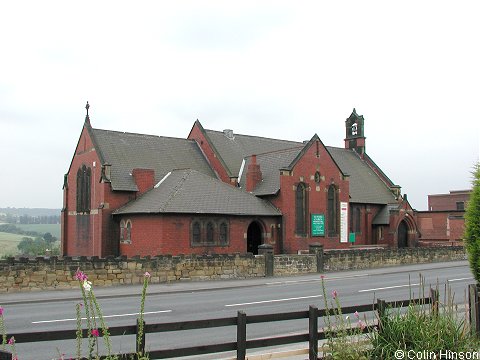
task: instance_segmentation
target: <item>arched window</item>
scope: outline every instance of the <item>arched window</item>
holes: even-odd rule
[[[91,169],[83,165],[77,170],[77,182],[76,207],[77,213],[86,213],[90,212],[91,192]]]
[[[212,222],[208,222],[206,226],[206,242],[209,243],[214,243],[214,226]]]
[[[122,242],[125,238],[125,230],[126,226],[125,225],[125,221],[123,220],[121,220],[120,225],[120,241]]]
[[[296,224],[295,229],[296,233],[300,235],[306,235],[307,229],[306,223],[307,219],[307,206],[306,191],[306,187],[304,183],[299,183],[296,190],[295,207]]]
[[[121,220],[120,225],[120,242],[123,243],[131,243],[131,236],[132,224],[130,220]]]
[[[353,205],[349,208],[351,209],[350,218],[350,231],[353,232],[357,233],[361,233],[361,209],[359,205]]]
[[[328,187],[327,208],[328,235],[333,236],[337,235],[338,231],[338,199],[336,187],[333,184]]]
[[[195,244],[200,244],[201,242],[201,227],[199,222],[197,221],[195,221],[192,226],[192,243]]]
[[[219,238],[220,244],[227,244],[228,242],[228,226],[226,222],[222,222],[220,225],[219,230]]]

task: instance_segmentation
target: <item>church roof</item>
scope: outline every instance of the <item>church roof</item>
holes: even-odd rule
[[[326,146],[327,149],[336,163],[344,174],[349,176],[350,190],[350,202],[357,203],[382,204],[388,204],[396,202],[394,195],[385,184],[365,162],[352,150]],[[257,154],[256,161],[260,166],[260,170],[262,173],[262,180],[251,193],[258,196],[275,195],[280,189],[280,170],[288,168],[291,164],[302,152],[303,146],[298,146],[293,148],[277,151],[273,151],[261,154]],[[250,156],[245,158],[245,162],[239,183],[242,188],[245,188],[246,180],[246,170],[251,158]]]
[[[280,174],[279,170],[288,167],[293,162],[303,149],[303,146],[298,146],[288,149],[270,152],[256,155],[256,161],[260,166],[260,170],[262,173],[262,181],[258,183],[252,193],[257,196],[270,195],[276,194],[280,189]],[[245,157],[245,163],[243,171],[239,180],[239,183],[242,188],[246,188],[246,177],[247,167],[251,160],[251,156]]]
[[[242,190],[194,170],[186,169],[171,171],[151,190],[117,210],[112,214],[157,213],[175,213],[237,215],[273,216],[280,216],[281,212],[270,203]]]
[[[111,165],[111,184],[113,190],[128,191],[134,191],[138,190],[132,175],[132,170],[136,168],[151,169],[155,170],[155,181],[159,182],[171,169],[186,168],[191,168],[215,178],[214,174],[196,142],[192,140],[113,131],[97,129],[91,129],[96,148],[103,163]]]
[[[333,158],[345,174],[349,176],[350,202],[356,203],[385,204],[395,203],[396,200],[394,195],[387,186],[371,168],[368,164],[364,161],[353,150],[326,146]]]
[[[241,165],[244,158],[251,155],[264,153],[274,151],[282,150],[302,145],[302,143],[298,142],[268,138],[256,136],[244,135],[205,129],[205,132],[209,140],[216,150],[218,155],[220,155],[227,169],[226,169],[230,176],[234,177],[238,176]]]

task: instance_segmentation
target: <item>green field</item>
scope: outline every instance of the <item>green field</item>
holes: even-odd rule
[[[61,224],[17,224],[19,223],[13,225],[23,230],[28,231],[35,231],[39,233],[43,233],[50,232],[55,238],[60,239],[61,228]]]
[[[17,254],[18,252],[17,246],[21,240],[25,237],[24,235],[20,235],[1,232],[0,233],[0,257],[4,256],[5,255],[9,255],[13,256]]]

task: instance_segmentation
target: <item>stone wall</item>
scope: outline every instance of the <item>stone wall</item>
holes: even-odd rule
[[[274,276],[284,276],[301,274],[316,273],[317,271],[317,260],[315,255],[274,255],[273,272]]]
[[[29,291],[49,289],[66,289],[78,287],[78,281],[74,278],[75,272],[79,269],[86,273],[89,280],[96,286],[109,286],[125,284],[138,284],[143,282],[143,274],[147,271],[151,274],[150,283],[161,283],[185,280],[203,280],[260,277],[265,276],[265,267],[264,258],[251,255],[214,255],[198,256],[192,255],[190,256],[165,256],[141,258],[137,257],[129,258],[122,257],[116,258],[110,257],[102,259],[95,257],[59,258],[55,257],[30,259],[26,258],[10,258],[0,261],[0,292],[21,291]]]
[[[345,250],[331,250],[324,253],[324,271],[330,271],[350,270],[376,268],[388,266],[440,262],[445,261],[466,260],[466,255],[464,247],[460,246],[450,246],[446,247],[426,247],[395,249],[360,249],[344,251]]]
[[[138,284],[143,282],[143,275],[147,270],[151,275],[151,283],[161,283],[179,281],[190,281],[263,277],[268,273],[281,276],[315,273],[319,271],[332,271],[374,268],[397,265],[436,262],[466,259],[464,247],[439,247],[396,249],[370,249],[330,250],[324,253],[320,245],[317,253],[302,255],[274,255],[268,254],[264,256],[242,255],[204,255],[141,257],[126,258],[70,257],[59,258],[55,257],[30,259],[26,258],[10,258],[0,261],[0,292],[27,291],[50,289],[66,289],[78,287],[78,281],[73,278],[78,268],[86,273],[90,281],[96,286],[110,286],[126,284]],[[266,269],[266,264],[273,264],[273,269]],[[273,257],[272,261],[265,261],[268,256]]]

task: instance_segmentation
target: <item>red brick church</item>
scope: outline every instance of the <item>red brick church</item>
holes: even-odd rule
[[[238,134],[231,130],[218,131],[205,129],[197,119],[186,139],[96,129],[91,126],[87,102],[87,116],[68,171],[64,178],[64,203],[62,213],[62,253],[69,256],[146,255],[173,254],[256,253],[261,244],[272,244],[275,253],[294,253],[308,249],[310,243],[321,243],[326,248],[348,248],[354,245],[380,245],[394,247],[412,247],[418,245],[419,235],[414,212],[398,185],[394,184],[366,153],[363,118],[354,110],[345,122],[345,148],[325,146],[316,133],[309,141],[301,142]]]

